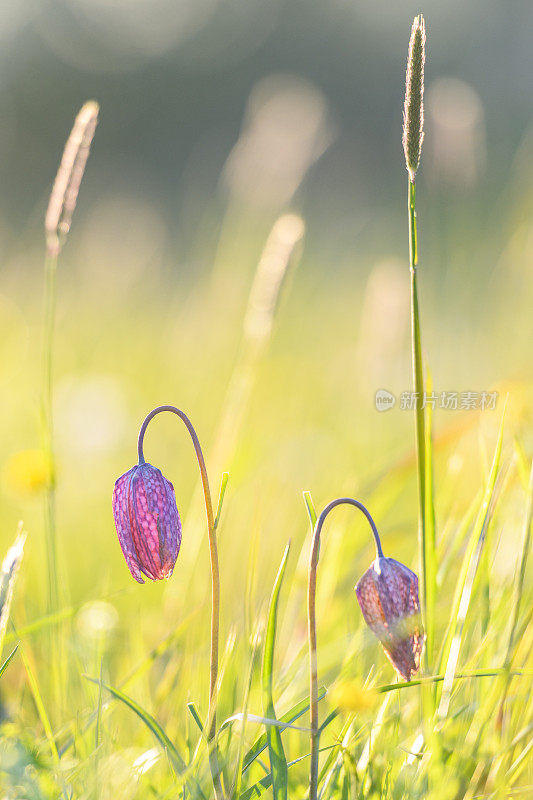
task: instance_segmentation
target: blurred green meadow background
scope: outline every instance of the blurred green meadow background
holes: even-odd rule
[[[411,391],[406,176],[401,140],[405,64],[410,24],[419,7],[411,2],[207,0],[62,0],[44,3],[5,0],[0,11],[0,542],[3,555],[14,540],[19,518],[28,534],[3,655],[21,643],[0,684],[0,797],[11,798],[178,797],[169,760],[141,718],[84,678],[88,675],[122,688],[156,718],[192,764],[209,797],[208,764],[187,701],[207,715],[210,579],[198,469],[185,431],[170,414],[159,417],[146,435],[145,456],[173,482],[183,523],[183,543],[172,580],[140,587],[128,575],[110,513],[113,481],[136,462],[136,436],[145,413],[158,404],[174,403],[190,416],[203,443],[214,496],[224,471],[231,473],[219,531],[222,607],[219,722],[241,710],[252,659],[250,713],[263,713],[259,684],[261,633],[276,572],[288,539],[292,544],[281,597],[274,676],[276,708],[280,715],[308,694],[305,600],[310,530],[301,490],[310,489],[317,509],[343,493],[362,499],[376,519],[386,553],[418,570],[416,473],[413,412],[400,407],[401,392]],[[436,650],[443,638],[465,543],[488,473],[507,397],[501,483],[485,554],[490,583],[475,583],[458,666],[465,669],[500,667],[504,663],[523,543],[528,465],[532,455],[533,227],[532,6],[525,0],[426,1],[423,10],[427,24],[426,133],[417,184],[422,338],[435,392],[498,392],[494,410],[435,409],[433,418],[439,579]],[[394,682],[394,672],[362,621],[352,588],[374,556],[364,521],[339,510],[324,535],[318,583],[319,682],[332,689],[321,703],[321,719],[338,704],[342,711],[323,735],[325,747],[352,731],[324,797],[525,797],[531,793],[531,629],[524,625],[516,665],[527,673],[512,680],[503,733],[487,700],[498,678],[459,682],[443,730],[444,752],[417,780],[416,739],[424,728],[419,689],[378,696],[367,688]],[[58,265],[54,380],[59,610],[49,619],[43,503],[48,469],[42,454],[41,405],[44,214],[63,146],[79,107],[90,97],[100,102],[100,118],[72,226]],[[290,729],[282,738],[292,761],[309,752],[307,734]],[[305,797],[306,759],[291,768],[290,798]],[[383,388],[396,396],[394,409],[378,412],[374,393]],[[525,575],[520,623],[532,605],[530,572]],[[242,732],[238,723],[224,752],[232,765]],[[35,680],[53,735],[46,730],[24,658]],[[250,721],[242,734],[248,747],[262,730]]]

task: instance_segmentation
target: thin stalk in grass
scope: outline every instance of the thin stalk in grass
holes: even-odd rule
[[[245,746],[246,726],[248,715],[248,708],[250,692],[252,687],[252,683],[255,661],[260,639],[260,626],[258,625],[253,638],[247,676],[245,684],[242,708],[242,726],[239,740],[237,764],[236,764],[232,787],[229,793],[230,800],[238,800],[241,794],[241,790],[243,773],[243,765],[245,753]]]
[[[526,575],[526,571],[530,548],[533,517],[533,462],[532,462],[527,492],[527,500],[524,521],[523,544],[517,578],[515,585],[512,617],[506,654],[504,664],[505,676],[503,680],[503,686],[497,718],[497,726],[501,734],[504,727],[505,706],[511,682],[512,674],[511,669],[513,660],[519,640],[517,633]]]
[[[89,101],[80,110],[64,149],[62,158],[51,193],[45,219],[45,237],[46,235],[43,341],[42,415],[43,421],[43,448],[50,470],[46,500],[46,541],[48,577],[48,609],[51,614],[58,609],[57,547],[55,503],[55,469],[53,423],[53,356],[56,298],[56,275],[59,256],[70,228],[80,187],[98,120],[99,106],[95,101]]]
[[[36,676],[36,672],[30,661],[30,654],[26,652],[23,646],[19,643],[19,650],[26,673],[28,683],[35,705],[38,715],[40,719],[51,754],[53,767],[62,786],[62,796],[67,800],[69,793],[66,783],[61,771],[60,757],[49,716],[46,709]]]
[[[276,578],[271,596],[263,656],[262,673],[263,703],[265,717],[276,722],[276,717],[273,694],[273,683],[274,655],[279,598],[290,549],[290,541],[285,550]],[[274,725],[267,725],[266,730],[268,743],[273,794],[273,800],[287,800],[288,786],[288,776],[287,763],[280,728]]]
[[[46,496],[46,541],[48,580],[48,611],[52,614],[58,607],[57,585],[57,555],[55,513],[55,480],[53,434],[53,382],[52,378],[53,368],[53,344],[55,321],[55,292],[57,261],[57,254],[53,254],[47,245],[45,261],[45,307],[44,320],[43,399],[42,403],[44,448],[50,472]]]
[[[310,688],[310,715],[311,719],[310,752],[309,800],[317,800],[318,784],[319,751],[318,694],[317,639],[316,628],[316,584],[321,532],[326,518],[335,507],[344,504],[351,505],[363,512],[369,523],[375,540],[377,557],[383,557],[383,552],[377,528],[370,514],[364,505],[355,499],[347,497],[342,497],[331,501],[323,510],[317,520],[314,529],[309,565],[308,588],[308,628],[309,650]]]
[[[461,648],[465,623],[469,608],[475,579],[485,540],[486,532],[491,520],[498,497],[501,483],[500,472],[500,461],[503,439],[505,411],[504,410],[495,449],[492,464],[482,504],[477,517],[476,522],[464,555],[451,608],[450,619],[441,654],[440,669],[445,675],[437,712],[440,721],[447,717],[450,703],[452,686]]]
[[[437,584],[437,561],[434,500],[433,481],[433,446],[432,429],[433,409],[429,402],[426,409],[425,428],[425,440],[424,447],[425,469],[424,481],[425,495],[424,517],[425,523],[424,529],[425,551],[425,573],[426,581],[425,586],[426,594],[425,598],[426,606],[426,662],[430,667],[433,663],[433,656],[435,633],[435,615]],[[431,374],[428,368],[426,382],[426,388],[428,396],[433,394],[433,387]]]
[[[426,425],[424,400],[424,381],[417,276],[418,253],[417,245],[416,196],[415,176],[419,166],[423,137],[424,113],[423,98],[424,92],[425,36],[425,23],[422,15],[418,15],[413,22],[409,45],[404,109],[403,144],[408,175],[408,221],[411,315],[412,367],[415,396],[415,418],[419,519],[419,556],[423,620],[431,643],[433,636],[433,609],[428,609],[428,597],[434,596],[434,586],[428,592],[428,577],[434,585],[435,575],[428,576],[428,566],[430,542],[426,538],[427,527],[426,510],[427,502]],[[426,663],[429,654],[426,649]]]
[[[145,463],[143,448],[144,436],[148,425],[155,415],[167,411],[177,415],[184,423],[192,440],[201,476],[206,514],[210,556],[211,576],[211,628],[210,651],[210,679],[207,736],[209,747],[209,760],[216,800],[223,800],[224,795],[221,782],[216,743],[216,705],[218,670],[220,602],[220,582],[216,530],[216,520],[214,512],[207,471],[202,449],[196,432],[188,416],[175,406],[163,405],[152,410],[146,417],[142,424],[138,439],[138,454],[139,464]]]

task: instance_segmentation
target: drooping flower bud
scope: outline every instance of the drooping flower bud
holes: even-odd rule
[[[133,577],[140,583],[145,583],[142,574],[153,580],[171,577],[181,544],[181,523],[176,504],[173,485],[162,474],[160,470],[143,461],[128,471],[116,481],[113,493],[113,514],[120,544],[128,566]]]
[[[424,641],[424,635],[421,623],[418,590],[418,579],[415,573],[393,558],[378,557],[364,574],[356,586],[356,593],[365,621],[380,641],[390,661],[402,678],[409,681],[412,674],[419,670]]]
[[[403,126],[403,145],[409,178],[413,183],[419,164],[422,144],[424,136],[424,107],[423,103],[424,89],[425,44],[426,40],[424,17],[420,14],[414,18],[410,38],[407,63]]]

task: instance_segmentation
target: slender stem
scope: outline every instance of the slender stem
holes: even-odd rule
[[[209,543],[212,587],[210,673],[209,706],[208,716],[209,724],[207,736],[209,745],[209,759],[216,800],[223,800],[224,796],[220,775],[216,744],[216,699],[218,672],[219,626],[220,606],[220,583],[217,544],[215,532],[215,519],[206,466],[200,443],[195,430],[190,420],[184,412],[174,406],[164,405],[156,408],[149,413],[143,422],[138,436],[138,454],[139,464],[145,463],[143,448],[144,436],[148,425],[154,416],[162,412],[166,411],[176,414],[184,423],[191,437],[195,451],[201,475],[207,519],[207,528]]]
[[[425,507],[426,501],[426,480],[425,437],[424,386],[419,309],[417,286],[417,237],[415,204],[416,192],[415,182],[409,179],[408,194],[410,280],[411,294],[412,369],[415,394],[415,409],[417,464],[419,508],[418,522],[419,542],[419,558],[421,582],[422,608],[425,616],[427,608],[426,531]]]
[[[47,584],[47,607],[49,615],[55,615],[60,605],[56,512],[56,472],[54,444],[53,391],[53,366],[56,296],[56,275],[60,245],[57,237],[52,241],[47,238],[44,268],[44,300],[42,374],[42,395],[41,404],[42,446],[48,472],[45,496],[44,523],[46,550]],[[64,670],[66,661],[62,652],[63,645],[59,628],[56,624],[50,630],[50,667],[55,696],[55,708],[63,708],[63,693],[65,682]]]
[[[49,473],[46,497],[46,523],[48,582],[48,605],[49,613],[56,612],[58,603],[57,586],[57,552],[55,514],[55,473],[53,435],[53,346],[55,322],[55,294],[56,274],[58,257],[57,250],[51,250],[48,246],[45,262],[45,294],[43,351],[43,393],[42,400],[44,452],[48,465]]]
[[[344,504],[352,505],[362,511],[370,524],[376,545],[377,557],[384,557],[378,532],[371,515],[363,504],[353,498],[343,497],[331,501],[323,510],[317,520],[314,529],[309,566],[308,589],[308,626],[310,677],[310,710],[311,720],[310,753],[311,759],[310,763],[309,800],[317,800],[319,755],[318,706],[317,638],[316,631],[316,581],[320,542],[320,536],[324,522],[329,513],[337,506]]]
[[[511,668],[517,644],[517,632],[525,580],[532,533],[533,513],[533,462],[532,462],[527,493],[526,511],[525,515],[522,553],[518,570],[518,576],[515,587],[512,620],[509,635],[507,650],[503,666],[504,672],[503,687],[497,720],[497,725],[501,733],[503,728],[505,705],[510,686],[512,675]]]

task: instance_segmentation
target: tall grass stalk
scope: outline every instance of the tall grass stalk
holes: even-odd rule
[[[424,83],[425,47],[426,37],[423,15],[418,15],[413,22],[409,44],[404,111],[403,144],[408,175],[408,218],[412,359],[412,368],[415,397],[415,422],[417,458],[419,562],[423,619],[428,638],[425,658],[427,667],[433,645],[434,613],[434,601],[436,590],[435,545],[434,526],[428,518],[428,513],[433,516],[432,486],[428,484],[428,463],[426,457],[427,438],[424,393],[425,386],[422,356],[421,330],[417,278],[418,261],[415,176],[420,162],[421,149],[424,136],[424,108],[423,103]],[[428,527],[432,532],[432,537],[428,538]]]
[[[98,120],[99,106],[95,101],[89,101],[80,109],[64,149],[62,158],[51,193],[45,219],[46,252],[44,270],[45,274],[44,307],[42,403],[43,433],[43,447],[50,471],[46,498],[46,543],[48,574],[48,613],[56,612],[58,605],[58,578],[55,498],[56,477],[53,428],[53,354],[56,302],[56,275],[59,255],[70,228],[80,187]]]

